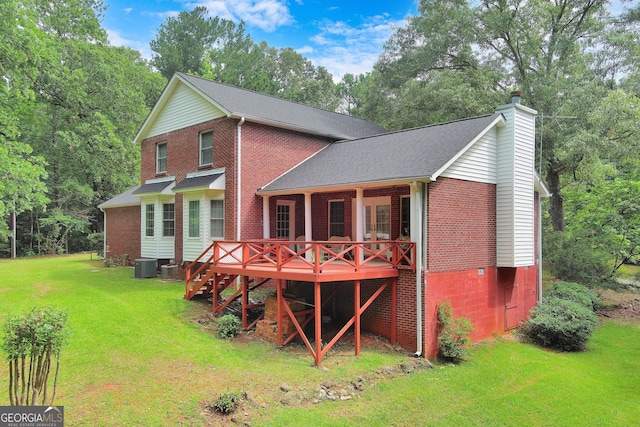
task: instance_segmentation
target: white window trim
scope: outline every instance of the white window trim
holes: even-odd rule
[[[226,204],[224,198],[213,198],[208,200],[207,206],[208,210],[207,214],[208,222],[208,233],[209,239],[225,239],[224,232],[225,234],[226,218],[225,214]],[[222,230],[223,236],[212,236],[211,222],[214,218],[211,218],[211,201],[220,201],[223,203],[222,220],[223,225]],[[219,217],[214,219],[220,219]]]
[[[206,130],[199,133],[199,166],[205,166],[212,165],[213,163],[213,144],[214,134],[213,130]],[[203,149],[202,146],[202,135],[207,133],[211,133],[212,135],[211,158],[211,162],[207,163],[203,163],[202,154]]]
[[[156,149],[156,173],[165,173],[167,172],[167,168],[168,150],[167,142],[163,142],[156,144],[155,151]],[[164,158],[165,162],[165,166],[164,170],[159,170],[159,160],[161,159],[159,156],[159,147],[161,146],[164,145],[165,147],[165,156]]]
[[[277,215],[278,206],[289,206],[289,240],[296,240],[295,231],[295,206],[296,202],[293,200],[278,200],[276,204],[276,226],[275,235],[278,236],[278,213]]]

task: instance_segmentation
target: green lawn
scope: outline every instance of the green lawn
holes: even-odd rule
[[[0,261],[0,320],[38,305],[52,305],[69,311],[70,345],[64,349],[56,404],[64,406],[66,426],[100,425],[104,426],[231,425],[231,419],[212,418],[204,407],[222,392],[244,390],[248,396],[238,417],[249,421],[252,426],[313,425],[339,426],[492,425],[581,425],[636,425],[640,417],[640,326],[608,322],[598,329],[585,353],[554,353],[507,339],[475,346],[468,362],[456,366],[442,365],[408,374],[396,372],[384,375],[376,372],[408,361],[407,355],[387,350],[365,350],[358,359],[350,346],[339,347],[324,359],[322,368],[316,368],[306,350],[296,345],[282,349],[251,339],[223,340],[214,335],[212,326],[195,322],[206,317],[208,305],[183,300],[184,286],[179,282],[164,282],[154,279],[133,279],[132,268],[105,268],[98,262],[89,260],[89,255],[68,256]],[[345,387],[358,377],[364,377],[364,391],[352,400],[283,406],[281,385],[286,384],[304,394],[329,381]],[[0,405],[8,405],[8,372],[6,366],[0,369]]]

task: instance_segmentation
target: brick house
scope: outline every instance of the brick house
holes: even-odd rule
[[[508,331],[525,318],[540,296],[540,198],[550,195],[534,171],[535,111],[520,104],[519,94],[514,95],[511,103],[497,108],[494,114],[390,133],[376,124],[176,72],[134,140],[142,150],[141,185],[100,205],[105,214],[105,244],[108,255],[148,258],[181,265],[187,281],[186,298],[202,292],[217,292],[239,277],[245,327],[250,283],[276,283],[279,321],[289,318],[318,364],[334,342],[348,330],[353,329],[358,355],[360,331],[365,328],[429,358],[437,353],[436,311],[439,303],[450,299],[455,315],[468,317],[476,327],[471,338],[477,340]],[[328,344],[322,345],[324,323],[345,325]],[[294,298],[312,307],[301,315],[287,308],[286,298]],[[278,331],[278,344],[291,340]]]

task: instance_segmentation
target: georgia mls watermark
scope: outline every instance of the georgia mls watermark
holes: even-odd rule
[[[64,407],[60,406],[0,406],[0,427],[64,427]]]

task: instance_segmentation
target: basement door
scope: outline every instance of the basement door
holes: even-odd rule
[[[517,285],[512,286],[504,288],[505,308],[505,330],[509,330],[517,328],[520,320],[518,311],[519,289]]]

